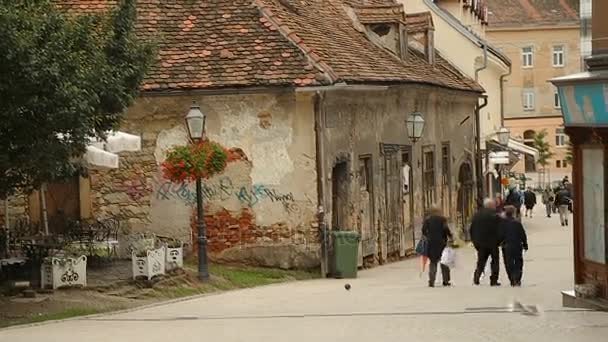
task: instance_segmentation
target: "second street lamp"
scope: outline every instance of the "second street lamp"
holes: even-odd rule
[[[207,244],[206,229],[204,219],[203,201],[202,192],[202,181],[200,175],[197,175],[196,180],[197,217],[198,243],[198,267],[199,279],[203,281],[209,280],[208,262],[207,253]],[[205,127],[206,115],[202,113],[199,106],[194,101],[185,119],[188,132],[191,141],[196,144],[202,142],[205,137]]]
[[[425,126],[425,122],[423,117],[420,112],[415,112],[410,114],[406,121],[406,127],[408,135],[411,141],[415,143],[422,138],[423,131]]]

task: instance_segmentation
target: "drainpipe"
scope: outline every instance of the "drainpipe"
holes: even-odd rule
[[[501,108],[500,112],[501,116],[501,126],[504,127],[504,109],[505,105],[504,98],[504,86],[505,78],[510,76],[512,73],[512,65],[509,65],[509,72],[500,76],[500,94]]]
[[[477,184],[478,200],[481,200],[483,197],[483,184],[484,180],[482,167],[481,144],[480,112],[482,108],[486,107],[488,102],[487,100],[487,96],[484,96],[483,99],[484,103],[481,105],[477,104],[475,112],[476,138],[476,155]],[[483,70],[487,69],[488,63],[488,47],[486,41],[482,41],[483,47],[483,65],[480,67],[475,69],[475,81],[478,82],[479,78],[479,73]]]
[[[323,116],[325,94],[320,91],[316,91],[314,97],[315,132],[316,138],[316,162],[318,203],[317,216],[318,228],[321,233],[321,255],[322,259],[321,266],[321,273],[322,277],[326,277],[329,272],[329,258],[328,254],[329,248],[329,237],[325,220],[325,211],[324,207],[325,203],[324,191],[325,187],[324,146],[324,114]]]
[[[475,69],[475,80],[477,83],[478,79],[479,72],[486,69],[488,64],[488,51],[487,44],[485,41],[483,42],[484,52],[483,65],[480,67]]]
[[[481,104],[476,104],[475,109],[475,119],[476,141],[476,159],[477,197],[479,202],[483,197],[483,181],[482,162],[481,147],[480,140],[481,142],[480,125],[480,112],[488,103],[487,96],[483,95],[485,96],[481,96],[483,103]]]

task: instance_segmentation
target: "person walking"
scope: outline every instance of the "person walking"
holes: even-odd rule
[[[560,217],[560,221],[562,226],[569,226],[569,207],[571,199],[570,194],[566,187],[562,186],[558,192],[555,197],[555,204],[558,208],[559,215]]]
[[[533,216],[533,211],[534,207],[537,203],[537,199],[535,194],[530,187],[528,187],[524,194],[525,216],[528,217],[528,215],[531,219]]]
[[[515,208],[511,206],[507,206],[505,209],[506,219],[501,222],[501,229],[504,239],[502,245],[503,256],[506,270],[511,286],[521,286],[521,282],[523,274],[523,251],[528,251],[528,244],[526,232],[521,222],[519,222],[514,218]]]
[[[435,283],[437,270],[444,248],[447,246],[448,240],[453,240],[453,237],[447,223],[447,219],[441,214],[441,210],[438,206],[433,206],[423,224],[422,233],[427,242],[427,254],[429,261],[429,272],[428,287],[434,287]],[[443,286],[451,286],[450,269],[448,266],[442,264],[441,267]]]
[[[491,269],[490,282],[491,286],[500,286],[499,279],[499,246],[502,242],[502,235],[500,229],[501,218],[496,214],[496,203],[492,199],[486,198],[484,201],[484,207],[474,215],[471,225],[470,230],[472,241],[474,246],[477,251],[477,263],[473,278],[473,282],[476,286],[480,284],[480,278],[483,273],[488,260],[491,256]]]
[[[547,186],[542,195],[542,202],[545,206],[546,212],[547,217],[550,218],[553,211],[554,199],[554,194],[550,187],[548,186]]]
[[[521,219],[521,208],[523,200],[522,196],[520,192],[517,188],[517,187],[514,186],[510,188],[509,192],[505,201],[505,205],[510,205],[515,207],[516,209],[516,217],[517,219]]]

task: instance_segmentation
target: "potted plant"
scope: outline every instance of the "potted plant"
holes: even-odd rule
[[[139,277],[143,277],[149,280],[154,277],[165,273],[165,246],[159,246],[158,240],[155,235],[139,234],[134,236],[135,240],[130,242],[130,247],[132,258],[132,271],[134,280]]]
[[[44,258],[41,267],[41,288],[45,289],[50,288],[55,289],[63,287],[79,286],[86,287],[87,283],[87,277],[86,273],[87,265],[87,257],[84,255],[77,257],[50,257]]]
[[[182,146],[178,146],[169,151],[165,160],[162,164],[163,177],[171,181],[177,183],[181,183],[189,181],[194,181],[199,178],[207,179],[224,171],[228,162],[237,158],[236,153],[229,151],[217,143],[209,140],[204,140],[199,143]]]
[[[181,268],[183,268],[183,244],[180,240],[173,239],[165,243],[165,268],[167,272],[170,271]]]

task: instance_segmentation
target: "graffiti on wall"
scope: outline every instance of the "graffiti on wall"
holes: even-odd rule
[[[204,201],[225,201],[231,198],[235,198],[244,206],[252,208],[264,201],[270,201],[284,206],[285,210],[292,213],[299,210],[295,202],[295,198],[292,192],[284,193],[267,185],[261,184],[257,184],[250,186],[235,186],[229,177],[223,177],[213,182],[205,182],[202,186],[202,193]],[[157,180],[157,184],[155,196],[160,200],[170,200],[177,199],[182,201],[189,205],[196,205],[196,191],[186,183],[177,184],[167,180]]]

